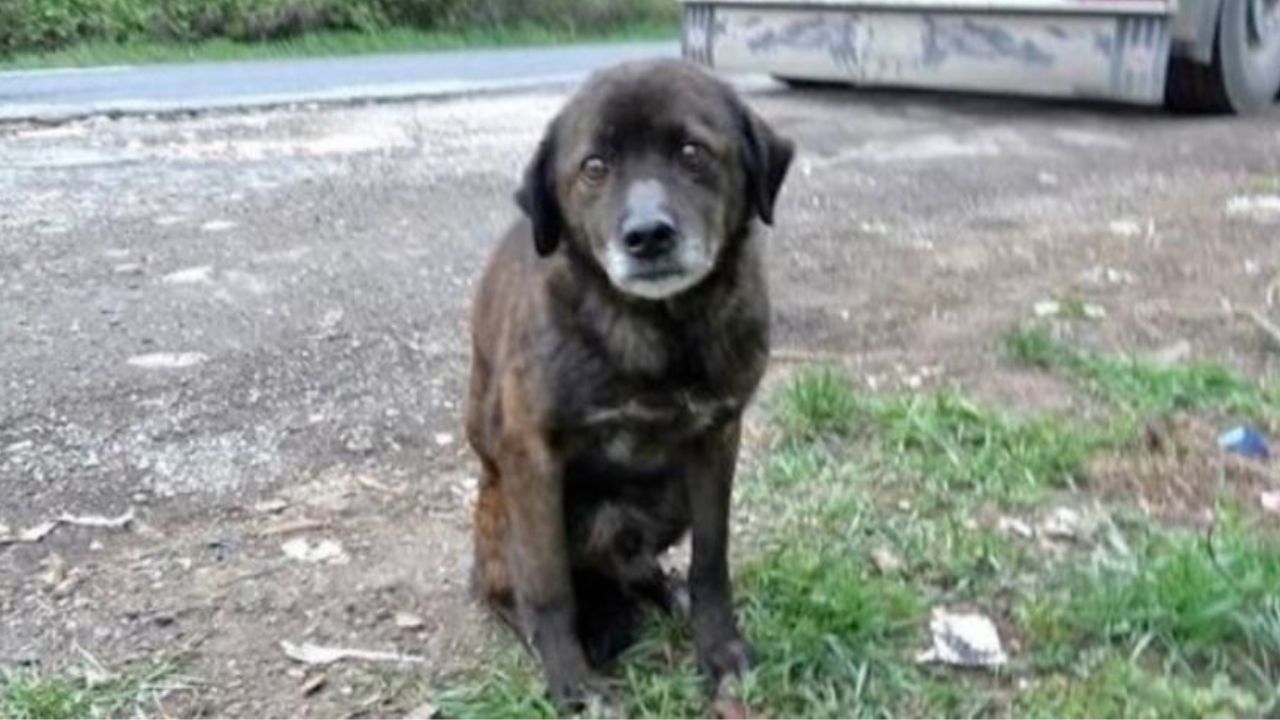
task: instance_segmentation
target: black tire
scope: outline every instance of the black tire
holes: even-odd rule
[[[1218,22],[1212,65],[1206,66],[1179,57],[1171,62],[1166,90],[1166,100],[1172,108],[1184,110],[1254,114],[1267,110],[1280,93],[1280,0],[1223,0]],[[1255,10],[1261,10],[1264,16],[1255,18]]]
[[[1225,0],[1219,21],[1218,56],[1226,99],[1232,110],[1239,114],[1251,114],[1261,112],[1271,105],[1280,89],[1280,0]],[[1248,11],[1250,6],[1261,12],[1262,17],[1253,17],[1256,13]],[[1269,27],[1255,29],[1254,25],[1265,25]]]

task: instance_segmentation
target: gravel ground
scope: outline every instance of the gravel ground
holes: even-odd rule
[[[536,93],[430,102],[0,127],[0,498],[0,528],[18,532],[61,514],[137,514],[127,531],[60,526],[39,542],[0,548],[0,663],[37,663],[55,672],[82,666],[87,652],[107,667],[176,654],[199,682],[175,711],[239,716],[392,713],[413,702],[411,678],[429,678],[472,662],[490,630],[466,600],[466,514],[475,471],[461,441],[460,410],[466,363],[465,320],[471,285],[487,252],[517,212],[510,198],[520,168],[562,96]],[[1002,367],[993,340],[1045,298],[1083,298],[1106,309],[1092,334],[1097,345],[1145,351],[1187,341],[1193,356],[1211,356],[1255,373],[1275,370],[1252,328],[1229,319],[1228,306],[1265,308],[1280,265],[1280,114],[1251,118],[1178,117],[1128,109],[916,94],[760,91],[751,100],[801,147],[769,244],[780,361],[816,355],[838,359],[876,390],[958,383],[1015,408],[1054,404],[1054,386]],[[425,657],[427,668],[388,678],[356,664],[317,678],[283,656],[281,639],[409,652]],[[284,544],[335,542],[342,552],[319,563],[289,557]]]

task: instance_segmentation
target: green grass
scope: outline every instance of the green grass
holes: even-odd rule
[[[871,428],[869,432],[893,474],[919,479],[930,493],[951,503],[967,496],[1009,500],[1033,498],[1046,489],[1070,487],[1079,476],[1084,460],[1107,440],[1100,434],[1059,417],[1013,418],[974,403],[957,392],[947,391],[930,395],[909,395],[870,399],[864,404]]]
[[[1051,415],[1011,416],[975,402],[957,390],[907,395],[863,395],[839,370],[822,368],[800,372],[768,401],[775,440],[770,451],[741,480],[738,502],[750,516],[743,560],[734,565],[739,617],[759,660],[743,688],[751,711],[779,717],[990,716],[1075,717],[1149,717],[1274,715],[1280,708],[1280,540],[1228,518],[1210,539],[1159,526],[1125,508],[1096,508],[1098,533],[1051,547],[1001,531],[993,517],[1009,513],[1030,521],[1064,502],[1084,506],[1090,501],[1076,485],[1092,453],[1128,448],[1115,437],[1113,419],[1078,420]],[[1123,359],[1075,353],[1039,334],[1011,335],[1006,347],[1020,361],[1075,376],[1125,416],[1177,407],[1265,410],[1246,380],[1209,366],[1159,368]],[[639,717],[704,717],[707,710],[686,628],[661,620],[611,673],[628,715]],[[1013,661],[1001,672],[958,671],[917,664],[914,654],[927,645],[928,611],[937,606],[973,608],[998,620]],[[550,716],[533,662],[512,652],[495,666],[452,683],[441,704],[448,716]]]
[[[1229,521],[1218,532],[1206,537],[1152,530],[1135,538],[1135,550],[1094,563],[1072,567],[1051,580],[1042,595],[1028,601],[1020,611],[1037,648],[1037,661],[1043,668],[1070,676],[1081,674],[1083,660],[1102,657],[1111,665],[1123,658],[1131,668],[1132,680],[1154,691],[1160,713],[1186,716],[1225,713],[1270,715],[1280,708],[1280,542],[1273,536],[1244,529]],[[1112,702],[1125,699],[1101,684],[1108,670],[1087,672],[1095,682],[1096,701],[1123,714],[1138,714]],[[1059,690],[1054,698],[1034,698],[1051,709],[1057,704],[1067,707],[1090,699]],[[1152,686],[1143,680],[1149,666],[1178,681]]]
[[[6,670],[0,667],[0,717],[22,720],[41,718],[103,718],[137,714],[152,709],[160,698],[181,686],[173,680],[178,668],[174,662],[161,662],[146,668],[95,682],[58,676],[48,676],[25,670]]]
[[[1135,357],[1104,356],[1074,349],[1053,338],[1047,330],[1037,328],[1016,330],[1006,336],[1004,344],[1007,355],[1017,363],[1045,370],[1062,372],[1082,382],[1095,395],[1132,413],[1143,415],[1155,415],[1177,410],[1215,410],[1260,421],[1273,419],[1280,408],[1274,391],[1263,388],[1216,363],[1199,362],[1182,365],[1160,365]]]
[[[795,443],[804,443],[824,436],[845,434],[853,430],[858,418],[859,408],[854,389],[846,376],[835,368],[823,367],[799,373],[772,404],[772,421],[784,440]]]
[[[859,397],[848,379],[829,368],[800,372],[772,404],[772,420],[782,440],[782,449],[766,463],[766,476],[772,486],[793,484],[806,473],[817,473],[820,449],[835,442],[860,442],[865,462],[876,462],[886,478],[921,482],[936,497],[964,493],[974,496],[1013,499],[1053,487],[1070,487],[1079,475],[1085,458],[1107,442],[1106,436],[1091,427],[1082,427],[1062,417],[1014,418],[974,403],[956,391],[923,394]]]
[[[1251,177],[1248,185],[1248,189],[1254,192],[1267,193],[1273,193],[1280,192],[1280,174],[1261,174]]]
[[[360,55],[364,54],[549,45],[580,42],[613,42],[668,39],[676,37],[676,27],[665,23],[645,22],[605,31],[571,31],[532,25],[464,30],[432,31],[399,28],[374,32],[336,31],[309,33],[293,39],[262,42],[241,42],[219,39],[183,44],[155,42],[82,42],[57,51],[17,54],[7,58],[0,57],[0,70],[14,70],[111,65]]]

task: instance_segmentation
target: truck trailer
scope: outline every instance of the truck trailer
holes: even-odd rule
[[[790,85],[836,84],[928,89],[1095,100],[1245,114],[1261,112],[1274,102],[1280,89],[1280,0],[682,0],[682,49],[685,57],[720,71],[766,73]]]

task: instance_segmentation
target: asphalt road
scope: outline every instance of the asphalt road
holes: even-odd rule
[[[329,58],[131,66],[0,72],[0,120],[33,119],[54,120],[98,114],[180,111],[358,99],[399,99],[574,82],[595,68],[638,57],[679,54],[676,42],[650,42],[582,45],[525,49],[415,53]]]

